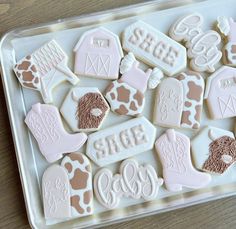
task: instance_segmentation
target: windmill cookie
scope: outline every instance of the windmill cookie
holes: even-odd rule
[[[163,72],[169,76],[171,76],[183,70],[186,66],[186,49],[181,45],[176,42],[158,30],[142,21],[137,21],[126,28],[123,33],[123,49],[129,52],[133,52],[136,57],[152,67],[156,67],[160,68]]]
[[[87,132],[88,131],[94,131],[99,129],[106,118],[108,114],[110,109],[104,97],[96,87],[77,87],[71,89],[67,95],[60,109],[62,115],[72,130],[76,132],[81,131]]]
[[[215,66],[219,61],[221,59],[222,55],[221,51],[216,46],[221,42],[221,38],[219,34],[215,31],[211,30],[204,32],[202,29],[203,19],[202,15],[197,13],[193,13],[180,18],[173,24],[169,31],[170,37],[179,42],[184,41],[188,50],[187,55],[191,59],[190,64],[191,68],[196,71],[201,72],[207,71],[208,72],[215,72]]]
[[[158,138],[155,144],[156,150],[160,158],[163,168],[163,176],[166,187],[168,191],[181,191],[183,186],[186,187],[196,189],[201,188],[207,185],[211,180],[211,175],[197,171],[193,166],[191,161],[190,148],[190,141],[188,137],[172,129],[168,129],[165,133]]]
[[[127,197],[135,199],[143,199],[146,201],[156,200],[159,188],[163,184],[163,180],[157,176],[155,169],[150,165],[139,165],[136,160],[131,159],[127,159],[121,163],[120,168],[120,173],[115,175],[108,169],[104,168],[95,174],[94,181],[94,191],[97,199],[105,208],[112,209],[118,206],[120,201],[122,197]]]
[[[70,194],[69,181],[66,170],[62,167],[58,165],[52,165],[44,172],[42,180],[42,190],[43,198],[44,214],[46,219],[56,219],[67,218],[71,217],[70,198]]]
[[[67,67],[68,58],[67,56],[57,43],[56,41],[52,40],[41,47],[35,51],[31,54],[18,61],[14,67],[14,71],[18,79],[22,86],[27,88],[36,90],[40,92],[45,103],[53,103],[52,92],[53,88],[65,81],[69,81],[73,85],[77,84],[79,81],[78,77],[72,73],[72,71]]]
[[[207,80],[207,84],[205,93],[205,97],[210,115],[212,119],[222,119],[236,116],[236,69],[231,67],[225,66],[223,66],[210,76]]]
[[[156,99],[154,110],[154,123],[161,126],[168,127],[178,127],[194,129],[199,129],[200,125],[203,101],[204,85],[204,81],[200,74],[190,71],[188,72],[182,73],[175,78],[167,78],[162,81],[159,85],[157,90]]]
[[[90,30],[84,33],[76,45],[74,49],[75,55],[75,63],[74,72],[79,75],[90,76],[99,79],[117,79],[119,75],[119,67],[122,56],[123,58],[123,53],[120,42],[119,37],[115,34],[108,30],[102,27]]]
[[[28,113],[25,119],[25,122],[35,138],[37,140],[39,148],[42,154],[43,154],[47,161],[51,163],[58,160],[62,157],[64,153],[74,152],[80,149],[87,140],[87,135],[83,133],[71,134],[67,133],[64,128],[61,119],[58,109],[55,106],[51,105],[37,103],[33,105],[31,110]]]
[[[71,213],[72,217],[80,217],[93,214],[93,199],[92,176],[92,172],[91,165],[87,157],[80,153],[72,153],[65,156],[62,161],[61,164],[66,170],[69,178],[70,186]]]
[[[163,76],[163,74],[160,70],[156,68],[152,70],[150,68],[145,72],[139,68],[139,63],[131,52],[125,56],[121,63],[120,70],[122,74],[120,79],[112,82],[107,88],[105,92],[105,96],[109,103],[112,111],[120,115],[125,115],[136,116],[142,113],[145,103],[145,99],[144,94],[148,87],[152,89],[156,87],[160,81]]]
[[[191,140],[191,147],[195,164],[197,168],[211,173],[219,174],[223,174],[236,160],[236,141],[232,132],[221,129],[214,127],[207,126],[199,132],[200,133]]]
[[[227,44],[224,46],[223,51],[223,61],[225,65],[236,66],[236,23],[232,18],[222,17],[218,17],[217,22],[217,26],[222,34],[227,37]]]
[[[138,117],[140,118],[135,118],[117,125],[96,132],[89,135],[87,145],[86,152],[87,156],[91,158],[91,160],[99,166],[105,166],[112,163],[131,157],[138,154],[149,150],[153,148],[154,140],[155,140],[156,128],[144,117]]]

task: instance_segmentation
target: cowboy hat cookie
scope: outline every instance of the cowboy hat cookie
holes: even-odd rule
[[[102,27],[90,30],[84,33],[76,45],[73,51],[75,52],[75,61],[74,72],[79,75],[93,77],[99,79],[117,79],[119,75],[119,67],[122,56],[123,58],[123,53],[120,42],[119,37],[115,34],[108,30]]]
[[[175,78],[167,78],[162,81],[158,86],[155,100],[154,113],[154,124],[166,127],[174,127],[196,129],[200,128],[200,123],[203,103],[203,99],[204,87],[205,84],[203,79],[199,73],[190,71],[188,72],[184,72],[179,75]]]
[[[122,42],[123,49],[128,52],[132,52],[137,58],[141,60],[148,65],[160,68],[166,75],[171,76],[181,71],[185,68],[187,63],[186,56],[186,49],[181,45],[176,42],[158,30],[142,21],[137,21],[126,28],[123,33]]]
[[[191,140],[191,147],[194,160],[196,167],[201,170],[215,174],[223,174],[236,160],[236,141],[232,132],[221,129],[215,127],[207,126],[199,132],[200,133]]]
[[[70,90],[65,99],[60,109],[62,115],[72,130],[76,132],[81,131],[87,132],[90,131],[95,131],[99,129],[106,118],[109,112],[110,108],[105,99],[98,89],[99,88],[93,87],[75,87]]]
[[[120,168],[119,174],[113,175],[109,169],[105,168],[101,169],[95,174],[94,181],[94,191],[97,199],[105,208],[112,209],[116,208],[119,205],[121,198],[127,197],[135,199],[143,199],[148,202],[157,198],[159,188],[163,183],[163,179],[158,178],[157,174],[154,168],[150,165],[139,165],[137,161],[133,159],[127,159],[121,163]]]
[[[172,129],[168,129],[165,133],[158,138],[155,144],[155,147],[161,161],[163,168],[163,175],[165,186],[168,191],[181,191],[182,187],[186,187],[196,189],[204,187],[211,181],[211,175],[197,171],[193,166],[191,161],[190,148],[190,141],[188,137]]]
[[[207,105],[211,119],[222,119],[226,118],[235,117],[236,115],[236,79],[235,75],[236,73],[236,69],[228,66],[223,66],[219,69],[209,77],[208,76],[206,87],[204,98],[206,99]]]
[[[96,164],[99,166],[105,166],[113,163],[133,156],[146,151],[152,149],[155,140],[156,130],[154,126],[144,117],[138,117],[140,118],[135,118],[117,125],[98,131],[89,135],[87,144],[86,153],[89,158]]]
[[[31,109],[26,116],[25,122],[38,143],[39,148],[41,152],[44,156],[48,162],[52,163],[58,160],[62,157],[64,153],[73,152],[79,150],[83,146],[87,139],[87,135],[83,133],[70,134],[65,131],[58,109],[54,105],[42,104],[38,103],[33,105]]]
[[[70,187],[70,191],[69,196],[70,194],[71,216],[74,217],[80,217],[90,215],[93,213],[93,197],[92,176],[92,172],[91,165],[87,157],[81,153],[70,153],[65,156],[61,162],[61,166],[65,168],[69,179]]]
[[[236,23],[232,18],[228,18],[223,16],[217,18],[217,26],[220,31],[223,35],[227,37],[227,42],[222,51],[223,53],[223,61],[225,65],[236,66],[236,27]]]
[[[169,31],[170,37],[179,42],[184,41],[188,51],[187,54],[190,59],[190,65],[193,70],[200,72],[205,72],[203,71],[211,72],[215,72],[215,66],[220,60],[222,56],[221,52],[217,46],[221,42],[221,38],[219,34],[215,31],[211,30],[205,32],[202,30],[203,20],[203,16],[197,13],[193,13],[180,18],[172,25]]]
[[[142,113],[145,103],[145,96],[144,94],[147,89],[148,88],[152,89],[156,87],[159,83],[161,78],[163,77],[163,72],[156,68],[152,69],[154,70],[148,69],[146,72],[139,68],[139,62],[137,61],[132,53],[128,53],[124,58],[121,63],[120,67],[120,71],[122,75],[119,80],[114,81],[108,85],[105,91],[105,96],[111,107],[112,111],[120,115],[125,115],[136,116]]]
[[[19,81],[22,86],[31,89],[36,90],[40,92],[45,103],[53,103],[52,91],[55,87],[65,81],[67,81],[74,85],[78,83],[79,81],[78,77],[67,67],[68,57],[57,43],[56,41],[52,40],[41,47],[35,51],[31,54],[18,61],[15,65],[13,69]]]

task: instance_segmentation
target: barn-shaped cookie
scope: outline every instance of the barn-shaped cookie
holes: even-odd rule
[[[119,75],[119,68],[120,62],[123,56],[123,52],[121,46],[120,41],[118,36],[110,31],[102,27],[100,27],[95,29],[87,31],[82,36],[76,45],[74,49],[75,55],[75,59],[74,72],[79,75],[92,77],[100,79],[117,79]]]
[[[62,115],[72,130],[76,132],[81,131],[93,131],[98,130],[101,126],[104,120],[109,112],[109,106],[103,96],[100,92],[97,87],[76,87],[71,89],[67,95],[60,109]]]

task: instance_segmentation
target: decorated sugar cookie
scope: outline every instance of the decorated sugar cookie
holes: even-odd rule
[[[206,99],[209,112],[212,119],[222,119],[236,116],[236,69],[231,67],[225,66],[223,66],[210,76],[207,80],[207,84],[205,94],[205,99]]]
[[[170,37],[179,42],[184,41],[186,44],[188,57],[190,58],[190,65],[193,70],[200,72],[205,72],[203,71],[211,72],[215,72],[215,66],[219,61],[221,59],[222,55],[221,51],[218,49],[217,45],[221,42],[221,38],[219,34],[215,31],[211,30],[205,32],[202,30],[203,20],[203,16],[197,13],[193,13],[180,18],[173,24],[169,31]]]
[[[224,46],[223,51],[223,61],[225,65],[236,66],[236,23],[232,18],[222,17],[218,17],[217,22],[218,20],[218,22],[217,26],[222,34],[227,37],[227,44]]]
[[[64,81],[68,81],[75,86],[79,81],[78,77],[72,73],[72,71],[67,67],[68,57],[61,48],[56,42],[57,41],[52,40],[41,47],[35,51],[31,54],[18,61],[14,67],[15,73],[21,85],[27,88],[36,90],[40,92],[45,103],[53,103],[52,92],[53,88]]]
[[[163,176],[165,185],[168,191],[181,191],[182,187],[186,187],[196,189],[201,188],[207,185],[211,180],[211,175],[197,171],[193,166],[191,161],[190,148],[190,141],[188,137],[172,129],[168,129],[165,133],[158,138],[155,144],[156,150],[160,158],[163,168]]]
[[[153,67],[157,67],[161,69],[166,75],[171,76],[183,70],[186,66],[186,49],[181,45],[170,38],[150,25],[149,25],[142,21],[137,21],[126,28],[123,33],[123,49],[128,52],[132,52],[137,58],[141,60],[145,63]]]
[[[42,154],[43,154],[47,161],[51,163],[58,160],[62,157],[64,153],[74,152],[80,149],[87,140],[87,135],[83,133],[71,134],[67,133],[64,128],[61,119],[58,109],[55,106],[51,105],[37,103],[37,104],[33,105],[31,110],[28,113],[25,119],[25,122],[38,143],[39,148]]]
[[[159,85],[157,91],[154,110],[154,123],[161,126],[168,127],[181,127],[185,128],[198,129],[200,125],[203,101],[204,85],[204,81],[200,74],[190,71],[185,73],[182,73],[175,78],[167,78],[162,81]]]
[[[111,107],[112,111],[120,115],[125,115],[136,116],[142,113],[144,107],[145,101],[145,92],[148,87],[152,89],[156,87],[159,83],[163,75],[162,71],[156,68],[152,70],[148,69],[146,72],[139,68],[139,62],[137,61],[132,53],[127,54],[121,62],[120,71],[122,75],[120,79],[112,82],[107,88],[105,92],[105,96]]]
[[[104,121],[108,114],[110,109],[104,97],[96,87],[77,87],[71,89],[67,95],[60,109],[60,111],[64,118],[74,132],[82,131],[86,132],[87,131],[94,131],[99,129]]]
[[[159,188],[163,183],[163,179],[158,178],[157,174],[154,168],[150,165],[140,165],[133,159],[127,159],[121,163],[120,168],[120,174],[113,175],[109,169],[105,168],[102,169],[95,174],[94,181],[94,189],[97,200],[102,204],[105,208],[112,209],[118,206],[121,198],[127,197],[135,199],[140,199],[142,198],[146,201],[156,200]]]
[[[135,118],[117,125],[96,132],[89,135],[87,144],[86,153],[89,158],[95,163],[99,166],[105,166],[112,163],[131,157],[138,154],[152,149],[155,140],[156,128],[144,117],[138,117],[140,118]]]
[[[42,180],[42,190],[43,198],[44,214],[46,219],[56,219],[67,218],[71,217],[70,196],[69,180],[67,174],[66,170],[62,167],[58,165],[52,165],[44,172]]]
[[[65,156],[62,161],[61,164],[66,170],[69,178],[70,188],[71,211],[72,217],[80,217],[93,214],[93,195],[92,178],[92,174],[91,165],[87,157],[81,153],[72,153]]]
[[[74,49],[75,55],[75,63],[74,72],[79,75],[86,76],[90,76],[99,79],[117,79],[119,75],[119,67],[122,56],[123,58],[123,53],[120,42],[119,37],[115,34],[108,30],[102,27],[90,30],[84,33],[76,45]]]
[[[208,126],[201,130],[199,134],[191,140],[191,147],[194,159],[195,164],[197,168],[211,173],[222,174],[236,161],[236,141],[232,132],[217,128]]]

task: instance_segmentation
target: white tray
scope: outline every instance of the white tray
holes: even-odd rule
[[[236,17],[236,5],[234,0],[220,0],[216,1],[212,0],[194,1],[184,0],[176,1],[172,0],[170,1],[156,1],[118,9],[58,21],[32,27],[16,29],[8,33],[2,38],[0,46],[0,53],[2,72],[2,77],[14,141],[25,200],[29,221],[33,228],[71,228],[98,227],[104,225],[171,210],[232,195],[236,193],[236,167],[232,167],[222,176],[212,176],[212,181],[208,187],[197,190],[185,189],[181,192],[175,193],[168,192],[164,187],[161,187],[158,198],[154,201],[144,203],[142,200],[137,200],[123,199],[116,210],[107,210],[100,205],[94,197],[94,206],[95,210],[93,215],[82,218],[78,218],[64,222],[52,221],[46,222],[44,218],[41,197],[41,178],[44,171],[49,165],[40,153],[35,140],[30,133],[23,121],[27,112],[30,110],[31,106],[37,102],[43,102],[38,92],[22,88],[19,84],[12,70],[15,61],[30,53],[49,40],[55,39],[65,51],[68,55],[70,60],[69,65],[72,70],[74,60],[72,50],[80,37],[87,30],[101,25],[119,35],[121,34],[125,27],[139,19],[144,21],[155,27],[162,32],[167,33],[171,25],[176,19],[185,14],[193,12],[200,12],[205,18],[204,29],[208,29],[212,28],[216,21],[217,16],[227,16]],[[215,121],[209,120],[205,103],[201,126],[207,125],[211,125],[233,131],[234,122],[232,118],[219,121]],[[139,163],[151,163],[157,170],[160,177],[162,174],[160,163],[154,150],[135,156]],[[53,95],[56,106],[60,106],[71,85],[66,83],[59,86],[54,90]],[[79,86],[97,86],[102,92],[110,81],[80,77],[80,81]],[[146,92],[146,103],[144,112],[144,116],[151,120],[155,90]],[[111,112],[101,128],[105,128],[129,119],[128,117],[118,117]],[[191,137],[197,133],[190,130],[180,130],[184,133]],[[116,172],[120,162],[109,166],[110,169]],[[157,127],[157,137],[164,132],[163,128]],[[97,166],[92,164],[94,174],[97,170]],[[84,148],[80,152],[85,152]],[[143,64],[143,68],[147,67]]]

